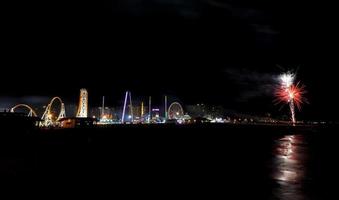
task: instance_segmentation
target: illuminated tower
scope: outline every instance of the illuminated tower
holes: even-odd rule
[[[148,123],[152,122],[151,121],[152,115],[152,111],[151,107],[152,105],[151,101],[152,99],[150,95],[149,98],[149,106],[148,119]]]
[[[125,95],[125,98],[124,103],[122,116],[121,121],[123,124],[125,121],[125,117],[127,104],[128,98],[129,96],[129,100],[130,106],[129,104],[130,110],[129,108],[130,114],[128,117],[131,121],[133,124],[133,107],[132,103],[131,92],[127,91]]]
[[[105,108],[105,104],[104,106],[105,102],[105,96],[103,96],[102,103],[101,114],[101,118],[104,118],[105,114],[105,110],[104,112]]]
[[[165,112],[165,120],[167,120],[168,116],[167,103],[167,96],[165,96],[165,101],[164,105],[165,103],[164,107],[166,108],[164,108]]]
[[[140,115],[141,119],[144,115],[144,102],[141,102],[141,117]]]
[[[77,113],[76,117],[79,118],[87,118],[88,116],[88,93],[86,89],[81,89],[80,92],[79,104]]]

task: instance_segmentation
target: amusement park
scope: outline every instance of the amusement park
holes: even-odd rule
[[[61,97],[57,96],[53,97],[44,108],[44,111],[40,117],[38,113],[31,105],[23,103],[15,105],[10,109],[10,113],[19,113],[24,114],[28,117],[36,119],[38,122],[38,127],[43,128],[71,128],[81,126],[105,126],[117,124],[161,124],[168,123],[181,124],[189,122],[191,118],[189,115],[185,114],[183,106],[177,101],[169,102],[167,96],[164,96],[163,103],[161,107],[153,105],[151,96],[150,95],[146,106],[143,100],[137,105],[133,104],[132,94],[129,90],[124,94],[124,99],[121,111],[112,112],[105,105],[105,96],[102,97],[102,105],[96,110],[99,110],[96,115],[91,112],[88,99],[89,99],[89,95],[87,89],[80,89],[79,101],[78,101],[75,115],[66,115],[66,107],[64,102]]]
[[[38,105],[23,99],[16,104],[10,101],[11,107],[5,109],[8,113],[17,114],[21,114],[35,120],[40,128],[63,128],[86,127],[90,126],[103,127],[120,124],[124,125],[131,124],[177,124],[216,123],[249,124],[283,124],[290,125],[319,123],[318,122],[297,120],[296,113],[301,110],[302,105],[308,103],[305,86],[295,80],[296,75],[290,72],[281,74],[274,79],[277,83],[273,90],[274,104],[288,107],[289,114],[281,116],[273,116],[269,113],[263,114],[236,111],[232,109],[228,110],[223,106],[202,103],[194,104],[184,104],[179,98],[170,95],[144,96],[138,94],[133,96],[131,91],[122,92],[121,97],[117,96],[121,101],[113,103],[102,95],[102,102],[100,99],[101,94],[94,94],[90,99],[88,90],[84,88],[80,89],[78,100],[65,101],[59,96],[52,97],[50,101],[39,106]],[[97,99],[98,101],[92,100]]]
[[[141,98],[139,97],[132,97],[132,91],[126,91],[121,99],[121,104],[114,107],[107,106],[107,100],[104,95],[99,106],[89,106],[89,93],[87,89],[81,88],[78,101],[73,104],[71,103],[65,103],[62,98],[58,96],[52,97],[50,101],[43,106],[30,105],[26,102],[22,102],[7,109],[10,114],[19,114],[31,120],[35,120],[35,126],[42,129],[55,128],[97,127],[109,127],[117,125],[158,124],[174,124],[181,125],[190,124],[213,123],[244,124],[299,124],[305,124],[305,122],[295,120],[294,114],[292,119],[284,118],[279,119],[269,116],[261,116],[231,112],[226,110],[221,106],[208,105],[201,103],[190,105],[184,105],[178,98],[164,95],[159,98],[150,96]],[[306,122],[310,124],[315,122]],[[72,106],[66,105],[72,104]]]

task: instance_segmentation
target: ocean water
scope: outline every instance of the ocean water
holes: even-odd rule
[[[102,178],[117,186],[114,188],[121,192],[127,191],[126,195],[132,191],[140,196],[153,196],[158,193],[159,197],[197,197],[233,199],[255,199],[284,200],[333,199],[333,195],[337,193],[335,184],[338,167],[336,163],[338,158],[336,128],[317,128],[299,129],[261,126],[237,126],[210,125],[206,126],[184,126],[140,127],[136,126],[101,129],[81,129],[38,131],[31,134],[12,138],[10,143],[2,143],[0,158],[1,176],[12,177],[33,178],[42,177],[51,180],[59,179],[95,183]]]

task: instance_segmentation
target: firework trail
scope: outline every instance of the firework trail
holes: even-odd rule
[[[297,107],[300,111],[301,109],[301,105],[307,100],[302,96],[306,93],[305,88],[305,86],[301,85],[299,84],[301,83],[294,84],[295,80],[295,74],[291,73],[286,73],[279,76],[279,86],[278,86],[275,94],[276,98],[276,100],[275,100],[277,104],[282,103],[289,104],[289,106],[291,114],[291,119],[293,124],[297,123],[296,122],[295,111],[295,107]]]

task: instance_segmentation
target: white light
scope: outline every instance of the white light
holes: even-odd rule
[[[295,75],[291,73],[288,73],[280,75],[280,78],[279,76],[282,85],[284,85],[282,86],[288,88],[293,84],[295,77]]]

